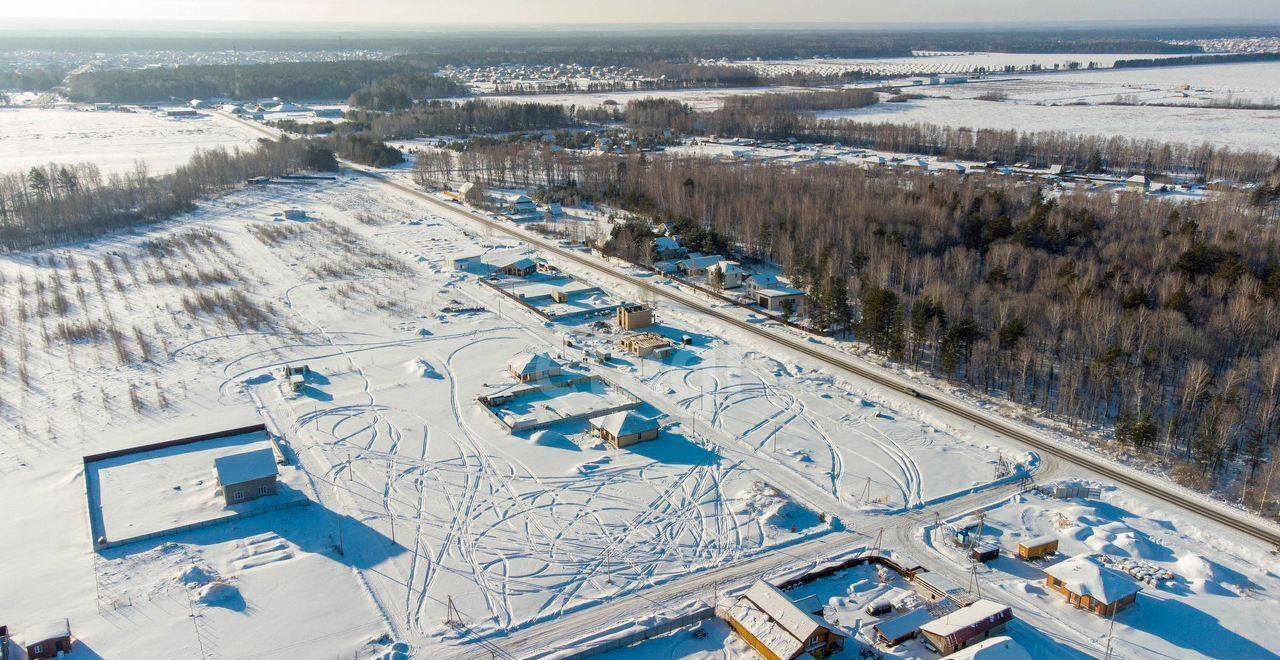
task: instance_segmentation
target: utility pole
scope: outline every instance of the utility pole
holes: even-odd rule
[[[1111,660],[1111,648],[1112,644],[1115,620],[1115,610],[1113,609],[1111,613],[1105,656],[1105,660]]]

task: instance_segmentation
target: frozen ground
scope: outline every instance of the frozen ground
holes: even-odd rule
[[[163,118],[149,112],[85,111],[75,109],[11,108],[0,110],[0,173],[21,170],[51,162],[65,164],[87,162],[95,163],[104,174],[132,172],[137,161],[145,161],[151,173],[169,171],[188,160],[196,148],[233,147],[252,147],[260,136],[239,122],[211,113],[195,118]]]
[[[1131,97],[1142,103],[1176,103],[1193,105],[1230,98],[1260,102],[1280,100],[1280,62],[1243,63],[1070,72],[1013,76],[1016,80],[992,81],[978,81],[967,84],[917,88],[910,91],[931,95],[944,95],[954,98],[971,98],[997,90],[1006,93],[1012,102],[1039,103],[1049,105],[1079,103],[1095,104],[1112,102],[1118,97]],[[1182,85],[1188,86],[1183,95]]]
[[[1057,106],[985,101],[968,98],[947,99],[929,98],[897,103],[884,103],[860,109],[818,112],[819,117],[891,124],[929,123],[949,126],[1039,132],[1061,132],[1150,139],[1166,142],[1179,142],[1198,145],[1204,142],[1244,150],[1265,150],[1280,154],[1280,111],[1138,106],[1062,105]]]
[[[305,480],[294,467],[281,467],[278,494],[227,507],[217,487],[213,466],[215,459],[232,454],[261,449],[271,449],[271,442],[262,434],[251,434],[173,447],[108,459],[90,464],[86,475],[91,498],[100,505],[102,529],[108,541],[116,541],[217,519],[233,512],[237,515],[246,515],[305,497]]]

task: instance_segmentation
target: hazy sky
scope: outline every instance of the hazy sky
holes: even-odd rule
[[[0,26],[37,19],[69,19],[75,21],[249,21],[401,24],[407,27],[465,23],[479,25],[513,24],[630,23],[884,23],[921,24],[945,22],[1141,21],[1182,22],[1204,19],[1215,21],[1280,22],[1280,0],[1072,0],[1068,2],[1048,2],[1041,0],[0,0]]]

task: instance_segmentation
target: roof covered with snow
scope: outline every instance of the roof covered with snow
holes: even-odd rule
[[[981,599],[968,606],[960,608],[946,615],[920,626],[920,630],[944,638],[970,627],[1011,611],[1009,606],[991,600]]]
[[[633,435],[657,429],[659,425],[657,420],[644,417],[631,410],[615,412],[611,414],[591,419],[590,422],[593,427],[604,430],[616,437]]]
[[[215,459],[215,468],[219,484],[226,485],[237,484],[264,478],[277,476],[278,471],[273,451],[265,448],[256,450],[234,454]]]
[[[40,642],[47,640],[70,636],[69,621],[64,618],[44,622],[41,624],[25,628],[22,632],[22,640],[28,644]]]
[[[901,640],[910,636],[923,624],[933,620],[933,616],[924,608],[910,611],[898,617],[875,624],[874,629],[886,638],[892,641]]]
[[[996,636],[944,657],[944,660],[1031,660],[1031,656],[1014,640],[1007,636]]]
[[[549,356],[543,353],[531,353],[518,356],[509,361],[507,366],[513,373],[524,376],[547,372],[559,368],[559,364]]]
[[[1046,574],[1061,581],[1069,591],[1082,596],[1086,595],[1105,604],[1112,604],[1138,592],[1140,588],[1137,583],[1121,572],[1104,566],[1091,556],[1080,555],[1063,561],[1044,569]]]
[[[742,627],[779,657],[792,658],[802,650],[806,641],[820,629],[835,630],[824,621],[800,609],[782,592],[774,586],[761,580],[757,582],[729,608],[729,613]]]
[[[772,298],[777,297],[784,297],[800,295],[802,297],[806,293],[802,290],[782,285],[776,285],[770,288],[757,290],[757,294]]]

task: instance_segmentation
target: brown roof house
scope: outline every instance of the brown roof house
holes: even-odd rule
[[[259,498],[274,495],[278,492],[277,482],[278,472],[274,454],[271,449],[260,449],[221,457],[215,460],[215,470],[218,486],[222,494],[226,505],[238,504]]]
[[[781,590],[764,581],[758,581],[728,608],[725,614],[730,625],[766,660],[788,660],[807,655],[813,658],[823,658],[840,652],[844,647],[845,636],[820,617],[807,613],[790,600]]]
[[[1076,556],[1045,568],[1047,587],[1066,596],[1067,603],[1102,616],[1108,616],[1135,603],[1140,587],[1126,575],[1114,569],[1104,566],[1091,556]]]

